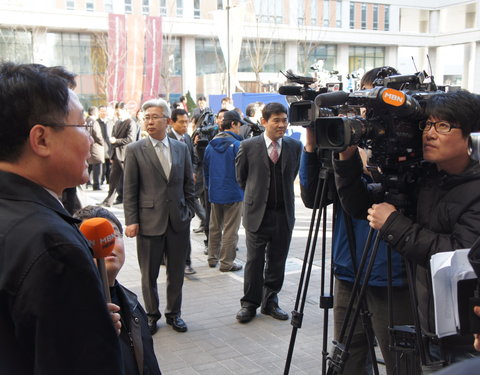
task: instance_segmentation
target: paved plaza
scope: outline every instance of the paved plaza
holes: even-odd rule
[[[283,374],[293,327],[289,321],[278,321],[269,316],[262,315],[258,308],[256,318],[246,325],[236,322],[235,316],[240,307],[239,301],[243,294],[243,271],[222,273],[216,268],[209,268],[203,246],[204,234],[192,234],[192,266],[197,272],[184,278],[182,316],[188,326],[188,333],[177,333],[161,319],[158,332],[153,336],[156,353],[163,375],[187,375],[202,374],[206,375],[249,374]],[[303,324],[297,333],[289,374],[321,374],[324,314],[319,305],[321,286],[321,251],[320,240],[316,252],[305,302]],[[311,210],[304,207],[296,185],[296,222],[286,270],[284,286],[279,296],[280,306],[289,313],[294,309],[311,218]],[[141,301],[140,273],[136,253],[136,241],[125,237],[126,247],[126,262],[118,278],[121,283],[136,293]],[[94,204],[102,201],[107,194],[105,186],[103,191],[79,190],[79,196],[83,204]],[[237,262],[245,266],[246,257],[245,235],[241,226]],[[161,267],[159,281],[160,307],[164,309],[165,295],[165,268]],[[124,222],[123,207],[117,204],[110,209]],[[327,255],[326,294],[329,290],[330,260]],[[332,335],[332,312],[328,321],[329,349]],[[191,229],[198,227],[198,220],[193,218]],[[330,232],[327,232],[327,241],[329,249]],[[380,366],[381,373],[384,368]]]

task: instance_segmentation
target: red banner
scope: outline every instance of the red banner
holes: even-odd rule
[[[108,81],[107,98],[109,103],[113,101],[120,101],[124,100],[124,95],[127,55],[127,38],[125,16],[117,14],[109,14],[108,47],[108,69],[107,67]]]
[[[145,74],[143,96],[143,101],[158,97],[160,90],[160,75],[162,52],[162,48],[163,38],[161,17],[154,17],[148,16],[147,21],[145,39]]]

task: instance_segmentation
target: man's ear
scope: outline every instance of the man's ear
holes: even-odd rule
[[[260,118],[261,124],[261,125],[265,126],[267,124],[267,120],[266,120],[262,117]]]
[[[32,127],[29,134],[29,144],[32,151],[34,153],[41,157],[46,157],[50,155],[50,137],[52,129],[50,129],[42,125],[37,124]]]

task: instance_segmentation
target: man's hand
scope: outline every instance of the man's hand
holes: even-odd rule
[[[137,236],[137,235],[139,231],[139,224],[132,224],[127,226],[126,225],[125,234],[126,236],[131,238]]]
[[[348,146],[345,150],[339,153],[339,160],[349,160],[355,153],[357,149],[357,146]]]
[[[380,230],[383,226],[391,213],[397,211],[394,205],[384,202],[379,204],[373,204],[369,210],[368,208],[368,213],[367,220],[369,221],[369,225],[376,230]]]
[[[480,334],[474,334],[474,347],[476,351],[480,351]],[[474,312],[479,318],[480,316],[480,306],[475,306],[474,308]]]
[[[115,144],[116,142],[116,138],[112,136],[112,137],[109,138],[111,144]]]
[[[312,128],[306,128],[306,136],[305,151],[310,153],[314,152],[315,147],[316,143],[314,129]]]
[[[120,311],[120,307],[118,305],[111,303],[107,303],[107,308],[111,315],[112,322],[115,330],[118,336],[120,335],[121,331],[122,324],[121,323],[121,317],[119,313],[118,312]]]

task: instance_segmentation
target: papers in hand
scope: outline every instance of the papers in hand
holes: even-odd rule
[[[477,278],[468,260],[468,255],[469,249],[463,249],[454,251],[437,253],[432,256],[430,261],[434,301],[436,334],[439,338],[456,334],[460,327],[460,323],[458,309],[458,293],[457,284],[459,280],[473,279]]]

